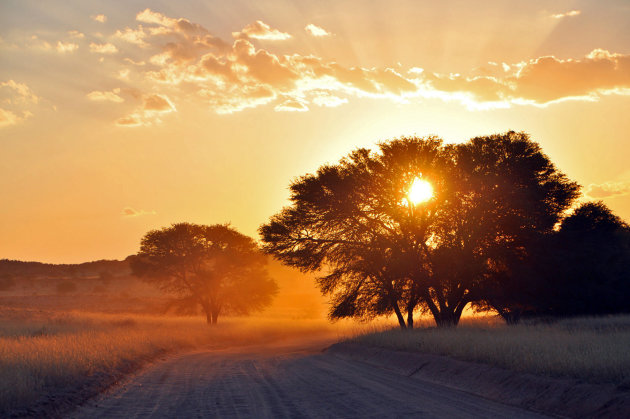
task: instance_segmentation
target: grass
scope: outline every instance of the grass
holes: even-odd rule
[[[209,328],[200,318],[168,317],[31,310],[0,309],[0,416],[15,409],[27,409],[53,396],[79,390],[85,386],[97,384],[117,378],[137,368],[144,363],[163,354],[202,346],[222,347],[281,340],[298,334],[311,335],[331,332],[323,321],[280,322],[272,320],[261,320],[250,322],[239,319],[226,319],[216,327]]]
[[[512,370],[543,375],[576,378],[591,382],[623,384],[627,385],[630,381],[630,316],[613,316],[609,317],[565,319],[553,322],[507,326],[487,318],[465,321],[458,328],[442,329],[426,327],[407,331],[380,328],[350,337],[348,341],[373,346],[399,350],[412,351],[452,356],[459,359],[485,363]]]
[[[360,326],[351,322],[329,325],[325,320],[223,319],[217,327],[209,327],[199,318],[153,316],[136,314],[111,314],[17,308],[0,308],[0,418],[12,411],[27,409],[64,392],[70,392],[118,378],[163,354],[202,347],[217,348],[280,341],[284,339],[324,336],[380,347],[453,356],[460,359],[487,363],[509,369],[546,375],[574,377],[593,382],[609,382],[628,385],[630,378],[630,316],[570,319],[550,323],[530,324],[507,327],[495,318],[463,319],[458,329],[439,329],[428,327],[433,323],[428,320],[416,321],[418,328],[412,331],[393,330],[389,321]]]

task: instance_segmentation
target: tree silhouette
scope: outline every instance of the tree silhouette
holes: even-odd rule
[[[521,309],[525,315],[546,316],[595,315],[629,312],[628,300],[630,296],[630,228],[601,202],[589,202],[581,205],[569,216],[564,219],[558,231],[538,238],[535,248],[527,258],[515,269],[516,273],[511,279],[509,288],[503,291],[507,309],[518,314]]]
[[[179,223],[159,230],[150,231],[142,238],[140,251],[130,262],[133,273],[166,292],[176,295],[179,302],[201,307],[205,314],[208,323],[216,324],[220,313],[248,314],[268,306],[277,291],[277,283],[268,277],[266,269],[267,257],[259,251],[253,240],[226,225],[215,225],[209,226],[186,223]]]
[[[562,260],[563,275],[554,281],[557,298],[552,308],[552,315],[585,315],[610,314],[630,311],[629,301],[630,297],[630,227],[601,202],[590,202],[582,205],[570,216],[564,220],[558,234],[560,245],[565,256]]]
[[[483,300],[484,283],[497,278],[496,267],[508,260],[508,255],[523,252],[528,238],[537,232],[550,230],[578,193],[578,186],[559,173],[537,145],[526,134],[510,132],[502,135],[475,138],[466,144],[445,146],[438,138],[405,137],[380,144],[376,154],[365,149],[356,150],[337,164],[323,166],[313,175],[302,176],[291,184],[291,204],[260,228],[264,249],[286,263],[306,271],[327,270],[327,274],[318,279],[321,290],[332,297],[331,318],[351,317],[370,318],[378,315],[395,313],[401,328],[413,327],[413,314],[416,309],[431,313],[438,326],[452,326],[457,324],[464,308],[468,303]],[[414,204],[406,197],[409,186],[419,176],[432,183],[435,196],[427,202]]]

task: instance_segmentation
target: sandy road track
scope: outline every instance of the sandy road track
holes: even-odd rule
[[[120,387],[89,402],[69,416],[75,418],[135,418],[148,417],[193,418],[209,417],[224,418],[295,418],[308,417],[371,418],[406,417],[439,418],[533,418],[542,416],[531,412],[494,402],[463,392],[405,376],[357,362],[344,360],[321,352],[328,342],[322,341],[253,346],[227,350],[204,351],[177,356],[151,366]]]

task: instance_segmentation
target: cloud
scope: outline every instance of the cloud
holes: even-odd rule
[[[326,92],[317,92],[312,100],[313,103],[321,107],[337,107],[343,104],[348,103],[348,98],[341,98],[337,96],[332,95]]]
[[[146,9],[136,15],[136,20],[145,23],[158,26],[139,27],[139,31],[143,31],[142,39],[149,43],[149,38],[152,46],[158,46],[156,40],[167,41],[158,47],[163,51],[150,58],[150,62],[158,66],[170,65],[175,66],[183,66],[196,59],[210,50],[223,51],[229,49],[230,45],[219,38],[212,35],[203,27],[184,18],[176,19],[168,17],[160,13]]]
[[[607,182],[600,184],[591,184],[586,188],[585,193],[588,196],[595,199],[607,198],[626,195],[630,194],[630,182]]]
[[[116,122],[116,125],[123,127],[136,127],[140,126],[145,125],[142,119],[141,115],[136,114],[133,114],[119,118]]]
[[[479,110],[517,106],[546,106],[567,100],[595,100],[604,95],[630,95],[630,56],[598,49],[583,57],[562,59],[550,56],[514,63],[492,62],[461,74],[433,73],[417,66],[405,71],[402,66],[364,68],[347,66],[312,55],[305,56],[295,52],[278,53],[268,46],[261,47],[255,40],[289,39],[289,35],[259,20],[232,34],[235,38],[228,42],[213,34],[204,27],[185,18],[175,18],[147,8],[136,15],[138,27],[114,29],[112,38],[127,42],[125,56],[116,61],[120,66],[111,71],[111,75],[146,92],[168,92],[168,104],[145,93],[136,109],[115,121],[120,126],[145,126],[160,122],[160,118],[176,110],[171,99],[200,100],[213,112],[227,114],[267,105],[279,111],[308,111],[313,106],[336,107],[360,97],[394,101],[401,104],[426,100],[437,100],[457,102],[470,109]],[[304,30],[316,36],[316,26],[310,23]],[[92,50],[101,50],[105,44],[93,44]]]
[[[146,96],[144,99],[143,107],[144,111],[164,113],[172,112],[176,110],[174,106],[166,96],[162,96],[155,94],[154,95]]]
[[[144,47],[148,46],[145,40],[147,34],[140,24],[137,29],[128,28],[128,27],[122,30],[118,30],[114,33],[114,37],[125,41],[139,46]]]
[[[17,82],[11,79],[4,82],[0,82],[0,128],[15,125],[33,116],[34,107],[39,103],[41,98],[34,93],[26,84]]]
[[[573,10],[563,13],[553,14],[549,16],[555,19],[561,19],[567,17],[572,17],[577,16],[581,14],[581,11],[579,10]]]
[[[87,94],[87,99],[94,101],[108,101],[116,103],[120,103],[125,102],[123,98],[119,96],[120,92],[120,88],[116,88],[111,91],[93,91]]]
[[[301,101],[296,99],[288,99],[276,106],[274,109],[277,112],[305,112],[309,110],[307,106]]]
[[[71,30],[67,32],[70,37],[74,39],[82,39],[86,36],[84,34],[76,30]]]
[[[107,21],[107,16],[106,16],[102,14],[96,14],[98,15],[94,15],[90,16],[91,19],[97,22],[103,23]]]
[[[155,12],[147,8],[143,11],[138,13],[136,16],[136,20],[142,22],[154,24],[167,27],[173,27],[177,23],[177,19],[169,18],[159,12]]]
[[[175,106],[167,96],[156,94],[142,96],[142,105],[129,115],[120,118],[116,121],[116,125],[123,127],[130,127],[149,126],[161,123],[160,116],[177,111]]]
[[[147,215],[157,215],[157,212],[154,210],[148,211],[140,209],[140,210],[135,209],[131,207],[126,207],[122,209],[121,215],[126,218],[132,218]]]
[[[331,36],[332,34],[323,28],[315,25],[313,24],[309,24],[303,29],[312,36],[317,37],[322,37]]]
[[[11,79],[5,82],[0,82],[0,90],[8,91],[10,95],[4,95],[0,96],[3,101],[9,103],[21,103],[25,104],[30,103],[37,104],[40,99],[26,84],[22,83],[18,83]]]
[[[53,47],[48,41],[40,39],[37,35],[32,35],[29,40],[26,44],[26,47],[30,49],[48,51],[46,50],[51,50]]]
[[[0,108],[0,128],[1,128],[17,124],[19,122],[23,119],[14,113],[8,110]]]
[[[118,50],[116,46],[110,43],[99,44],[92,42],[91,42],[89,46],[90,52],[94,53],[105,54],[114,54],[118,52]]]
[[[267,86],[245,86],[231,85],[225,89],[229,89],[229,93],[225,91],[220,91],[213,89],[204,89],[199,92],[199,96],[203,98],[214,111],[219,114],[230,114],[242,111],[246,109],[266,105],[274,101],[278,97],[273,89]]]
[[[508,83],[514,83],[513,96],[540,103],[545,103],[569,97],[583,97],[595,95],[621,88],[630,89],[630,55],[614,54],[602,49],[595,49],[581,60],[562,60],[551,56],[541,57],[522,66],[515,76],[508,79]]]
[[[134,61],[133,59],[126,57],[128,58],[124,58],[124,61],[136,66],[145,66],[146,64],[146,62],[144,61]]]
[[[605,94],[630,95],[630,55],[617,54],[601,49],[597,49],[580,59],[561,59],[551,56],[546,56],[515,64],[503,64],[494,70],[483,69],[495,75],[479,76],[447,75],[421,73],[415,80],[424,86],[423,94],[428,96],[459,99],[463,101],[467,100],[478,105],[493,104],[500,106],[510,106],[514,104],[542,106],[566,100],[595,100]]]
[[[293,37],[289,34],[270,27],[269,25],[260,20],[258,20],[247,26],[240,32],[233,32],[232,35],[236,38],[251,38],[261,40],[285,40]]]
[[[65,43],[61,41],[58,41],[56,46],[56,50],[60,53],[71,53],[78,49],[79,45],[78,44],[67,42],[69,43]]]

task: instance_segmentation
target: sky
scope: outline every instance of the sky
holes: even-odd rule
[[[583,187],[584,200],[603,200],[618,216],[630,221],[630,24],[630,2],[624,1],[316,1],[167,1],[3,0],[0,4],[0,258],[60,263],[123,258],[138,251],[140,239],[147,231],[183,221],[206,224],[229,223],[243,233],[257,238],[257,228],[286,204],[291,180],[338,160],[355,148],[366,147],[403,135],[436,135],[451,143],[510,130],[528,132],[560,170]]]

